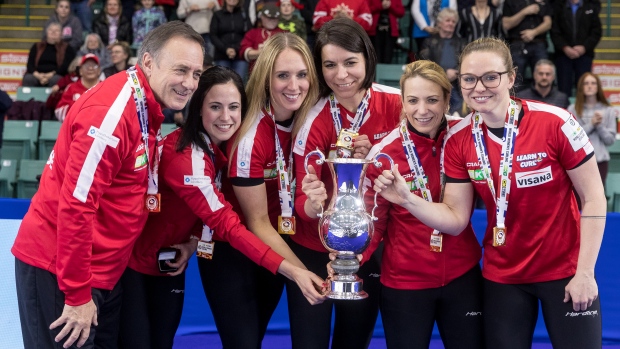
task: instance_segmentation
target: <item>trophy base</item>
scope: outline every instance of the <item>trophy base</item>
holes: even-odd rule
[[[368,294],[362,290],[363,282],[360,278],[355,275],[351,275],[341,276],[337,275],[330,279],[329,280],[329,285],[326,296],[331,299],[344,300],[358,300],[367,298]]]

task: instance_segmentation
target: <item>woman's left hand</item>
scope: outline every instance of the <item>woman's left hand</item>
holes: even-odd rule
[[[180,255],[175,263],[166,262],[169,267],[177,268],[178,271],[166,273],[171,276],[175,276],[180,274],[186,269],[187,263],[189,259],[196,250],[198,242],[198,239],[190,239],[189,241],[181,244],[177,244],[170,246],[180,250]]]
[[[368,136],[366,135],[357,135],[353,140],[353,144],[354,150],[353,157],[359,159],[364,159],[367,155],[372,147],[372,143],[369,140]]]
[[[593,274],[586,274],[577,272],[567,285],[565,288],[565,292],[564,303],[568,302],[572,300],[574,311],[586,311],[598,297],[598,287]]]

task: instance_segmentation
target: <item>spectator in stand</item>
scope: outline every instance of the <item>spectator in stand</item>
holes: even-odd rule
[[[531,2],[528,0],[513,0],[504,2],[502,23],[504,31],[507,32],[507,39],[510,45],[511,55],[517,70],[517,75],[523,79],[525,75],[525,70],[528,65],[533,73],[534,67],[538,60],[547,58],[546,35],[551,28],[552,24],[552,9],[548,2],[541,1]]]
[[[435,25],[436,20],[439,13],[443,8],[450,8],[457,11],[457,4],[456,0],[413,0],[411,6],[411,14],[414,22],[412,36],[415,40],[418,51],[421,49],[424,39],[431,35],[439,32]]]
[[[401,0],[370,0],[369,5],[373,18],[372,28],[368,33],[373,43],[377,55],[378,63],[390,64],[392,61],[393,53],[399,34],[399,30],[398,19],[404,16],[405,10]]]
[[[269,3],[263,6],[260,16],[262,27],[250,29],[245,35],[240,45],[240,54],[249,64],[249,72],[251,72],[255,62],[262,50],[263,44],[267,39],[276,34],[284,31],[278,27],[280,12],[279,8],[275,4]]]
[[[46,29],[46,39],[34,44],[30,50],[27,63],[27,69],[22,81],[22,86],[53,86],[59,81],[61,77],[67,74],[69,65],[75,56],[75,50],[65,42],[61,40],[61,32],[62,28],[59,23],[50,23]]]
[[[80,21],[82,25],[82,29],[87,32],[90,32],[92,27],[92,11],[91,6],[96,0],[70,0],[70,7],[71,13],[77,17]]]
[[[582,75],[578,82],[575,103],[568,107],[568,111],[572,113],[577,119],[587,134],[593,147],[599,171],[604,186],[607,178],[610,156],[609,152],[607,148],[614,144],[616,138],[617,128],[616,114],[615,110],[609,103],[604,95],[601,82],[599,77],[593,73],[587,72]]]
[[[54,111],[56,118],[61,122],[63,122],[69,109],[81,95],[94,86],[100,81],[101,70],[97,56],[93,54],[87,54],[81,58],[80,64],[78,68],[79,79],[75,82],[68,85],[62,94],[61,98]]]
[[[121,71],[125,70],[129,68],[129,60],[131,56],[131,50],[129,46],[126,42],[119,42],[112,45],[111,50],[111,65],[103,69],[103,74],[105,78],[107,78]]]
[[[2,144],[4,121],[6,113],[11,107],[13,103],[12,99],[10,97],[5,91],[1,90],[0,91],[0,149],[1,151]],[[0,151],[0,155],[1,157],[1,153]]]
[[[214,12],[220,10],[220,6],[217,0],[180,0],[176,13],[179,19],[183,20],[201,35],[205,41],[205,49],[209,55],[213,56],[214,52],[214,47],[210,38],[210,26]]]
[[[95,33],[91,33],[87,35],[84,43],[79,50],[77,54],[79,56],[83,56],[89,53],[93,53],[98,57],[101,67],[107,67],[110,63],[110,59],[108,50],[101,39],[99,35]]]
[[[301,37],[302,39],[307,40],[307,30],[305,21],[294,13],[295,9],[302,9],[304,5],[301,5],[294,0],[282,0],[278,2],[280,9],[280,15],[279,22],[278,26],[281,30],[290,32],[295,34]]]
[[[319,0],[299,0],[300,6],[303,6],[299,11],[303,19],[304,19],[307,31],[307,43],[310,48],[314,47],[314,44],[316,36],[316,31],[313,27],[313,18],[315,9],[317,4],[318,4]]]
[[[430,60],[440,65],[446,72],[447,76],[453,87],[450,96],[450,105],[449,114],[456,112],[460,114],[463,105],[463,101],[459,91],[457,79],[458,75],[458,58],[467,44],[466,40],[454,33],[459,19],[457,11],[450,8],[444,8],[438,13],[436,26],[439,32],[425,39],[419,54],[422,59]]]
[[[118,41],[132,42],[132,37],[133,33],[130,19],[123,16],[121,7],[120,0],[106,0],[104,10],[93,22],[93,32],[99,34],[102,40],[107,47],[111,49],[111,45]]]
[[[569,100],[567,95],[557,89],[554,85],[556,74],[556,68],[551,60],[541,59],[535,65],[533,76],[534,82],[531,87],[518,92],[517,95],[519,98],[539,101],[557,106],[566,109],[569,105]]]
[[[162,7],[166,17],[169,21],[173,20],[173,16],[177,8],[178,4],[176,0],[155,0],[155,4],[158,6]]]
[[[600,9],[600,3],[595,0],[556,0],[554,6],[554,17],[551,32],[551,38],[555,48],[555,60],[558,70],[562,72],[558,77],[558,89],[571,97],[575,84],[585,72],[590,72],[594,56],[594,50],[601,39],[602,33],[602,26],[599,15]]]
[[[67,42],[76,52],[79,49],[83,42],[82,25],[79,19],[72,14],[70,8],[71,4],[69,0],[58,0],[57,3],[54,14],[50,15],[49,19],[45,22],[44,28],[47,28],[48,25],[53,22],[60,23],[62,27],[62,40]]]
[[[63,93],[67,86],[79,80],[79,74],[78,67],[83,56],[84,55],[77,55],[70,64],[68,68],[68,73],[64,76],[51,88],[51,92],[47,99],[45,104],[46,108],[51,111],[55,110],[57,105],[61,98]]]
[[[317,31],[327,22],[335,18],[345,17],[353,20],[360,24],[367,33],[371,30],[373,23],[372,15],[367,0],[320,0],[316,6],[313,17],[313,30]]]
[[[146,35],[152,30],[162,24],[166,23],[167,21],[163,11],[157,7],[154,7],[154,0],[141,0],[142,8],[134,13],[132,18],[133,38],[132,49],[137,51],[142,44]]]
[[[502,17],[501,10],[494,6],[490,6],[487,0],[475,0],[475,5],[460,8],[460,18],[459,27],[457,30],[461,37],[465,38],[467,42],[471,42],[477,39],[485,37],[495,37],[502,38],[504,35],[502,25]]]
[[[211,40],[215,48],[214,57],[215,65],[225,66],[233,69],[245,80],[248,69],[248,64],[239,54],[241,42],[245,34],[252,26],[247,14],[239,0],[224,0],[224,4],[222,9],[215,12],[211,22],[210,33]]]

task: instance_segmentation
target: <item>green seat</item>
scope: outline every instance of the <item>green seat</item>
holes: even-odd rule
[[[53,148],[57,138],[62,123],[57,121],[49,120],[44,120],[41,124],[41,132],[38,139],[38,158],[43,160],[48,158]]]
[[[51,88],[47,87],[32,87],[20,86],[17,91],[16,100],[19,101],[28,101],[34,98],[34,100],[39,101],[46,102],[48,97],[51,92]]]
[[[0,176],[0,197],[4,197],[13,198],[13,187],[16,179],[17,161],[12,159],[4,159],[1,161]]]
[[[172,123],[165,123],[161,125],[161,133],[164,137],[171,133],[173,131],[177,129],[178,127],[176,124]]]
[[[620,173],[613,173],[609,172],[607,176],[606,181],[606,185],[605,189],[606,191],[606,195],[609,199],[608,206],[608,210],[612,212],[620,212]]]
[[[16,194],[17,198],[25,198],[27,199],[32,198],[38,189],[39,185],[39,177],[43,171],[45,165],[46,167],[46,160],[31,160],[25,159],[20,161],[19,172],[17,179]]]
[[[610,155],[620,155],[620,140],[617,139],[608,149]]]
[[[377,83],[398,88],[400,88],[400,78],[404,71],[404,66],[401,64],[377,64],[376,69],[376,81]]]
[[[15,120],[7,120],[4,124],[2,152],[2,157],[8,159],[15,159],[19,160],[24,159],[30,159],[34,158],[34,145],[37,138],[39,121]]]

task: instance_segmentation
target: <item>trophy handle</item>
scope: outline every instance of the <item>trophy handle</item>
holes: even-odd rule
[[[373,163],[377,168],[381,168],[383,165],[379,160],[379,158],[384,157],[389,161],[390,165],[390,171],[392,170],[394,166],[394,162],[392,158],[388,155],[384,153],[377,153],[373,159]],[[377,221],[379,219],[374,215],[375,210],[378,206],[377,201],[377,197],[378,193],[376,192],[375,191],[374,200],[374,206],[371,213],[371,217],[373,221]]]
[[[305,156],[304,167],[307,176],[309,174],[308,169],[308,162],[311,156],[315,155],[319,157],[315,162],[317,165],[322,165],[325,161],[325,157],[323,153],[317,148],[317,149],[310,152]],[[321,213],[316,215],[319,217],[323,217],[324,209],[322,203],[321,205]]]

